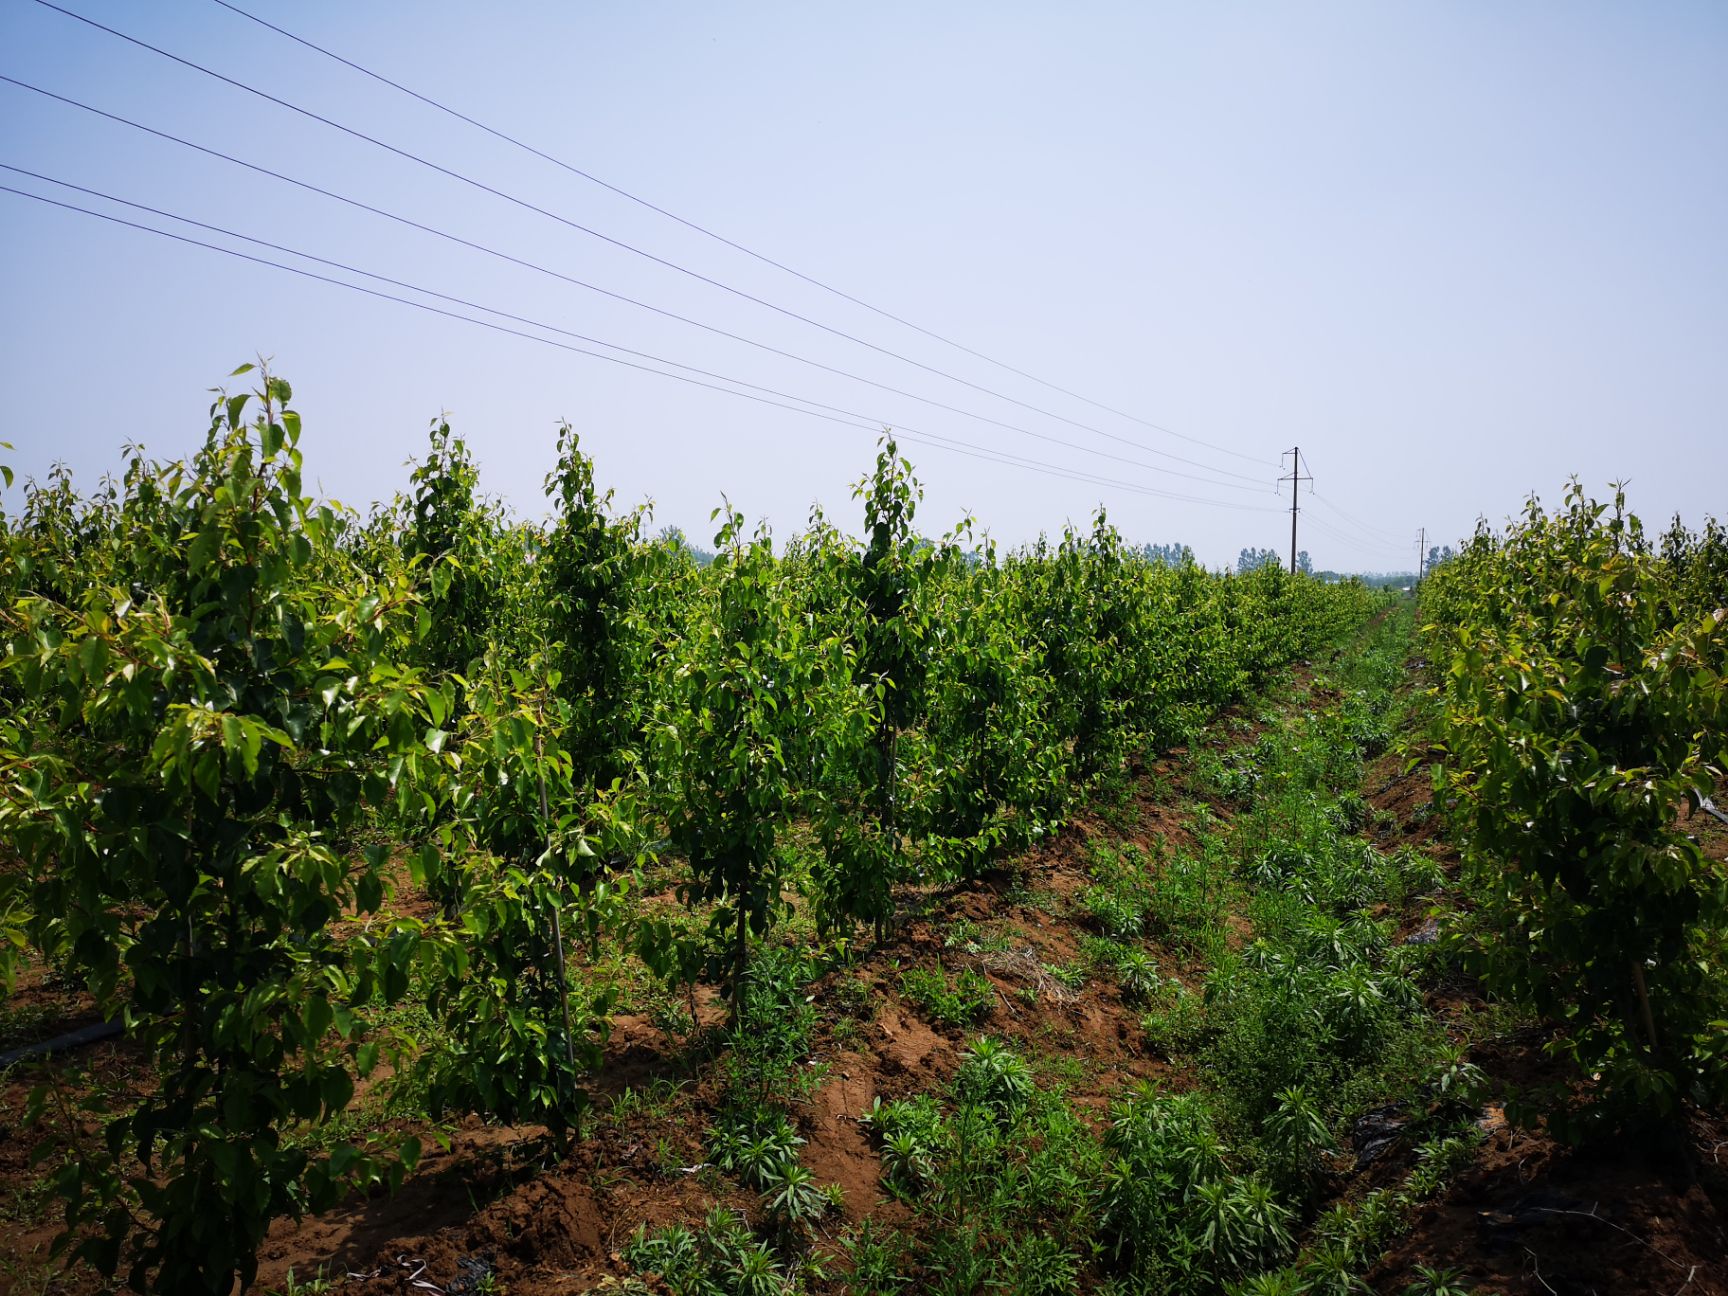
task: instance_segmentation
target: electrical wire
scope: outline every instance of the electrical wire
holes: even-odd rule
[[[395,80],[268,21],[226,0],[213,0],[216,4],[250,21],[479,130],[680,225],[843,300],[1010,373],[1101,410],[1167,435],[1254,463],[1270,462],[1225,446],[1183,433],[1105,404],[1019,368],[873,304],[665,208]]]
[[[604,233],[520,197],[253,86],[47,0],[33,0],[36,4],[373,146],[678,273],[829,334],[976,391],[1102,437],[1145,450],[1153,449],[1139,442],[1002,393],[824,323]],[[1209,471],[1257,482],[1243,474],[1208,466]]]
[[[1335,525],[1327,529],[1318,517],[1310,515],[1310,524],[1330,531],[1339,540],[1355,545],[1358,549],[1404,553],[1409,543],[1397,534],[1372,526],[1350,514],[1326,498],[1318,495],[1310,476],[1309,487],[1310,497],[1330,510],[1356,531],[1347,531]],[[1300,456],[1297,467],[1293,468],[1293,473],[1300,473],[1300,463],[1306,459],[1297,449],[1296,453]]]
[[[1397,533],[1378,528],[1356,518],[1317,493],[1311,492],[1313,498],[1330,510],[1345,522],[1354,526],[1366,534],[1390,543],[1398,542]]]
[[[1365,541],[1326,523],[1321,519],[1310,515],[1305,522],[1307,526],[1333,542],[1357,553],[1369,553],[1381,558],[1388,558],[1395,555],[1408,559],[1410,546],[1394,546]]]
[[[631,306],[795,362],[976,421],[1098,457],[1216,487],[1238,490],[1265,489],[1265,483],[1247,486],[1148,463],[985,415],[848,371],[617,292],[414,219],[167,132],[2,73],[3,82],[306,191]],[[1233,478],[1243,476],[1147,446],[1149,453]]]
[[[855,425],[880,428],[888,424],[887,420],[788,393],[596,338],[553,324],[494,308],[463,298],[239,232],[9,164],[0,161],[0,168],[117,204],[373,280],[642,359],[773,396],[791,400],[863,422]],[[902,432],[930,438],[942,435],[902,423],[893,424]],[[1025,460],[1028,464],[1057,468],[1037,460]],[[291,268],[265,261],[276,268]],[[1097,478],[1101,482],[1115,479]]]
[[[860,430],[878,432],[889,431],[858,416],[825,413],[785,402],[815,403],[775,391],[776,399],[664,370],[427,304],[133,221],[2,184],[1,191],[93,217],[115,224],[377,298],[658,376]],[[1243,511],[1278,512],[1269,508],[1190,496],[1078,471],[989,448],[977,447],[940,434],[921,431],[904,435],[904,439],[991,462],[1154,497]],[[722,382],[738,382],[727,377]]]

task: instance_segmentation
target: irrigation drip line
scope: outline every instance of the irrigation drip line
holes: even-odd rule
[[[0,1073],[25,1060],[50,1056],[118,1036],[123,1033],[123,1022],[117,1020],[91,1024],[44,1041],[18,1047],[0,1054]]]

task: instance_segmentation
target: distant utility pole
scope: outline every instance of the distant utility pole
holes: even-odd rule
[[[1425,575],[1425,563],[1427,551],[1425,527],[1419,529],[1418,548],[1418,570],[1416,580],[1416,590],[1419,591],[1420,585]]]
[[[1299,445],[1287,453],[1292,457],[1292,468],[1289,475],[1278,479],[1280,483],[1288,480],[1292,486],[1291,520],[1292,531],[1290,561],[1290,572],[1293,576],[1296,572],[1297,552],[1297,528],[1298,504],[1297,499],[1299,483],[1303,481],[1313,482],[1312,476],[1302,474],[1302,466]]]

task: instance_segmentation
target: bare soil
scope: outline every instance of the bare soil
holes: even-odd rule
[[[442,1147],[428,1138],[425,1159],[398,1194],[352,1201],[328,1213],[271,1229],[255,1291],[282,1287],[290,1270],[302,1281],[322,1271],[359,1295],[468,1289],[477,1274],[493,1272],[511,1296],[583,1292],[626,1273],[618,1252],[636,1226],[697,1220],[718,1202],[759,1217],[756,1199],[702,1165],[704,1134],[721,1085],[704,1045],[725,1013],[710,989],[702,992],[692,1034],[677,1037],[641,1015],[618,1018],[593,1088],[598,1116],[591,1135],[558,1160],[541,1130],[464,1122]],[[899,994],[900,975],[910,967],[976,968],[997,991],[985,1031],[1014,1041],[1045,1075],[1058,1071],[1079,1105],[1102,1120],[1108,1100],[1129,1080],[1153,1077],[1180,1088],[1195,1080],[1146,1048],[1138,1009],[1096,978],[1077,991],[1052,983],[1045,968],[1078,959],[1082,941],[1073,899],[1088,883],[1087,843],[1136,841],[1150,853],[1189,845],[1179,752],[1141,769],[1124,804],[1081,816],[1061,833],[973,887],[908,895],[908,916],[893,939],[814,987],[821,1022],[813,1059],[822,1077],[796,1111],[806,1166],[844,1194],[830,1237],[867,1218],[903,1224],[909,1213],[880,1190],[880,1161],[858,1122],[872,1102],[939,1088],[953,1076],[971,1032],[933,1025]],[[1537,1132],[1509,1128],[1493,1108],[1484,1116],[1491,1132],[1474,1165],[1422,1213],[1370,1276],[1375,1292],[1402,1292],[1422,1265],[1459,1269],[1484,1292],[1728,1295],[1728,1128],[1700,1116],[1685,1150],[1623,1145],[1575,1154]],[[20,1125],[32,1067],[0,1077],[0,1217],[7,1221],[0,1292],[94,1292],[90,1274],[55,1276],[44,1256],[57,1226],[28,1153],[35,1136]],[[1369,768],[1361,790],[1379,814],[1365,831],[1384,849],[1411,844],[1454,866],[1425,775],[1388,756]],[[134,1091],[147,1080],[126,1043],[115,1040],[52,1064],[69,1090]],[[88,1021],[88,1006],[37,979],[11,1000],[38,1038]],[[1474,1058],[1501,1092],[1543,1071],[1542,1037],[1533,1031],[1480,1051]],[[1353,1197],[1409,1168],[1410,1149],[1398,1149],[1335,1181],[1334,1194]],[[946,935],[963,919],[1005,939],[1006,947],[974,954],[946,944]],[[1259,725],[1226,714],[1207,741],[1229,748],[1253,743]],[[1462,980],[1430,996],[1443,1015],[1481,1006],[1474,988]],[[841,977],[868,982],[867,1017],[850,1016]],[[1728,830],[1707,820],[1697,828],[1714,856],[1728,858]],[[1166,949],[1159,966],[1184,972],[1184,955]],[[1406,933],[1420,929],[1425,913],[1399,915]],[[1238,918],[1234,939],[1250,935]]]

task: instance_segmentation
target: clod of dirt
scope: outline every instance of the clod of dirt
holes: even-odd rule
[[[1396,1143],[1408,1122],[1403,1115],[1405,1104],[1395,1103],[1370,1110],[1357,1120],[1351,1130],[1351,1140],[1358,1168],[1371,1164]]]
[[[1430,918],[1419,928],[1405,937],[1402,943],[1406,945],[1427,945],[1437,943],[1440,936],[1440,928],[1437,919]]]
[[[461,1257],[456,1263],[457,1277],[444,1289],[448,1296],[465,1296],[485,1290],[488,1280],[495,1280],[496,1271],[493,1253],[488,1251],[476,1256]]]

